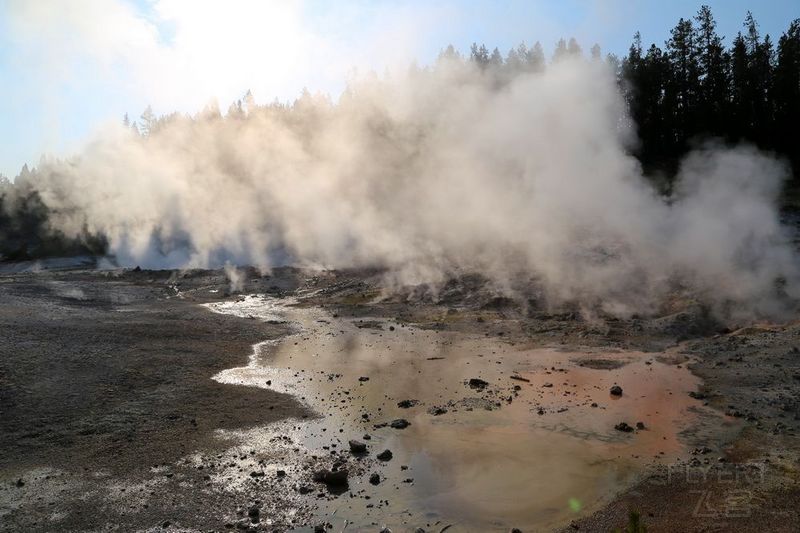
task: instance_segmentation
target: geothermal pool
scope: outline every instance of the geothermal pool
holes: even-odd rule
[[[320,522],[332,522],[335,531],[374,531],[377,524],[399,531],[419,526],[434,532],[452,524],[450,531],[534,530],[565,525],[574,517],[589,512],[638,479],[650,463],[668,464],[687,455],[679,436],[697,414],[688,395],[700,382],[682,365],[670,364],[661,354],[636,352],[564,351],[556,347],[532,347],[474,335],[423,330],[387,320],[341,319],[316,308],[293,307],[289,301],[262,296],[247,296],[235,301],[207,304],[212,311],[257,319],[290,322],[296,332],[278,341],[255,344],[248,366],[223,371],[213,379],[234,385],[269,388],[294,395],[321,415],[317,419],[292,420],[240,433],[249,446],[274,447],[275,435],[289,435],[294,446],[319,457],[347,448],[351,438],[368,444],[364,473],[350,476],[348,488],[339,495],[308,493]],[[304,474],[288,449],[285,462],[268,468],[286,470],[288,478]],[[646,428],[627,433],[614,428],[622,421],[635,428],[640,421]],[[383,425],[401,417],[411,423],[403,430]],[[375,461],[375,455],[388,448],[394,457],[388,462]],[[615,383],[624,389],[621,397],[612,396],[608,391]],[[472,377],[486,381],[486,387],[470,387]],[[381,481],[376,487],[368,481],[371,473],[378,473]],[[411,408],[397,405],[411,399]]]

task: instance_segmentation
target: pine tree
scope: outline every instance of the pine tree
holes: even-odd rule
[[[671,37],[667,43],[666,52],[670,66],[670,81],[667,85],[667,104],[671,117],[674,121],[675,151],[682,152],[686,150],[688,141],[696,132],[697,99],[699,91],[699,67],[697,59],[697,48],[694,41],[695,33],[691,20],[681,18],[676,26],[671,31]]]
[[[787,30],[779,39],[777,49],[777,62],[774,69],[772,98],[774,103],[775,117],[775,147],[791,159],[795,175],[800,177],[800,119],[800,18],[792,22]]]
[[[719,135],[724,132],[728,99],[728,67],[729,57],[725,52],[721,37],[716,32],[716,23],[709,7],[704,5],[700,9],[695,18],[697,23],[695,40],[698,50],[698,59],[699,91],[697,105],[697,130],[701,133]]]

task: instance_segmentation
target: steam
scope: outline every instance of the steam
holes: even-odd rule
[[[226,262],[224,266],[224,271],[230,283],[229,290],[230,294],[241,292],[244,286],[244,282],[246,281],[245,273],[237,268],[229,262]]]
[[[395,284],[437,283],[453,272],[479,271],[510,291],[518,279],[535,279],[551,302],[577,302],[618,315],[653,311],[675,288],[686,287],[725,316],[776,315],[785,307],[784,299],[797,297],[797,259],[778,220],[775,204],[786,170],[783,164],[748,147],[728,148],[708,146],[689,155],[681,167],[675,196],[669,203],[652,188],[628,149],[635,140],[611,71],[603,64],[569,57],[538,73],[522,72],[506,80],[465,62],[442,59],[435,68],[355,81],[337,103],[306,93],[292,106],[234,106],[224,119],[212,106],[193,119],[177,115],[153,125],[150,136],[140,136],[120,127],[108,130],[69,161],[46,161],[26,178],[51,211],[51,224],[68,235],[103,233],[119,263],[147,267],[216,267],[227,263],[268,267],[286,263],[336,268],[378,265],[388,269]]]

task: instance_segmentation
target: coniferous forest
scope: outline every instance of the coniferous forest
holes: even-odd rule
[[[793,179],[786,186],[796,192],[800,173],[800,19],[793,20],[777,40],[760,32],[758,23],[749,12],[745,15],[741,30],[731,38],[719,34],[713,13],[705,5],[692,17],[678,20],[665,43],[645,45],[637,32],[626,56],[604,55],[597,43],[586,52],[574,38],[559,40],[549,58],[539,42],[529,46],[521,44],[505,53],[474,42],[466,55],[451,45],[443,49],[435,63],[423,69],[413,68],[419,73],[434,72],[444,63],[456,64],[471,72],[478,71],[489,85],[499,88],[520,74],[545,72],[552,64],[567,58],[581,57],[586,61],[605,61],[615,72],[637,140],[628,148],[642,165],[645,175],[653,178],[662,193],[669,196],[680,161],[691,150],[710,142],[728,145],[749,144],[776,155],[791,167]],[[46,224],[49,214],[37,191],[25,185],[30,171],[26,165],[16,183],[0,178],[0,256],[10,259],[27,257],[28,244],[36,242],[40,254],[51,255],[86,249],[93,253],[104,248],[104,238],[85,235],[79,240],[66,240]],[[141,137],[150,136],[175,119],[200,120],[223,116],[216,107],[206,109],[192,119],[176,113],[158,117],[149,106],[138,121],[130,121],[125,114],[124,124]],[[272,103],[257,107],[250,92],[229,108],[224,120],[239,120],[247,115],[246,110],[285,113],[302,112],[308,102],[316,99],[306,90],[293,104]],[[353,98],[349,88],[343,97]]]
[[[758,23],[748,11],[742,29],[731,40],[718,34],[716,22],[709,6],[703,6],[694,17],[679,20],[662,46],[655,43],[646,46],[637,32],[626,56],[621,58],[610,53],[605,59],[616,69],[621,90],[626,100],[640,140],[635,152],[647,171],[672,174],[682,156],[695,145],[712,138],[729,143],[747,142],[784,157],[791,163],[796,180],[800,169],[800,19],[794,20],[775,43],[772,36],[760,34]],[[472,45],[470,60],[488,68],[504,68],[515,70],[524,65],[534,70],[544,69],[546,61],[541,45],[537,43],[529,49],[524,44],[509,51],[505,59],[496,47],[491,53],[484,45]],[[554,62],[565,56],[583,54],[581,47],[574,39],[558,41],[553,56]],[[589,52],[592,59],[601,60],[601,48],[595,44]],[[456,53],[451,47],[442,54],[449,55]]]

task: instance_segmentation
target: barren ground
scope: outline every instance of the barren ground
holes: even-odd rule
[[[324,420],[345,407],[327,409],[267,385],[241,386],[210,379],[225,370],[246,366],[254,344],[292,334],[292,325],[280,320],[215,313],[200,304],[241,301],[246,294],[268,295],[300,309],[321,309],[338,324],[381,337],[404,327],[432,333],[479,336],[503,350],[546,348],[597,354],[573,364],[601,372],[616,372],[620,366],[604,353],[652,353],[651,368],[688,367],[702,384],[676,401],[688,404],[686,423],[674,437],[681,449],[667,450],[668,459],[649,461],[615,493],[589,503],[553,529],[607,531],[626,525],[630,508],[638,511],[650,531],[795,531],[800,519],[799,453],[800,405],[800,323],[758,325],[730,331],[714,321],[696,301],[675,297],[656,317],[621,320],[600,316],[588,322],[574,309],[551,310],[534,299],[522,304],[501,296],[477,275],[452,280],[437,294],[383,292],[380,272],[310,272],[280,268],[265,277],[250,269],[240,293],[227,295],[229,283],[221,271],[180,272],[67,270],[0,274],[0,531],[119,531],[168,529],[219,531],[235,528],[267,531],[306,530],[327,522],[342,530],[341,515],[360,516],[365,522],[348,524],[347,531],[377,531],[386,523],[395,530],[482,531],[489,527],[478,522],[414,513],[386,516],[396,509],[378,496],[391,489],[403,502],[406,477],[421,486],[423,473],[366,457],[355,457],[346,450],[349,435],[314,434],[326,456],[309,449],[297,430],[305,421]],[[516,388],[507,376],[476,391],[443,392],[462,417],[480,404],[495,418],[525,402],[524,416],[556,423],[563,415],[540,393]],[[313,482],[313,471],[334,466],[349,469],[350,486],[342,489]],[[408,410],[413,429],[426,425],[435,394],[430,403]],[[358,381],[330,388],[330,399],[356,396]],[[624,436],[628,443],[653,437],[649,428]],[[497,531],[520,526],[509,511],[509,520],[494,521]],[[382,401],[393,406],[401,398],[388,384]],[[375,471],[385,480],[378,488],[365,481]],[[569,413],[591,412],[589,406],[575,402]],[[388,429],[374,427],[376,447]],[[385,418],[374,410],[368,424],[378,424]],[[611,403],[603,389],[599,408]],[[629,390],[650,382],[621,384]],[[363,514],[352,514],[359,499]],[[521,490],[520,499],[536,497]],[[247,517],[257,507],[259,518]]]

